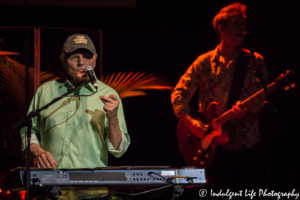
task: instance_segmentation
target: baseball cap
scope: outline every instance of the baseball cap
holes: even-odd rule
[[[92,41],[89,36],[88,36],[84,34],[76,34],[69,36],[65,42],[63,48],[63,52],[70,53],[77,49],[82,48],[88,49],[90,51],[94,54],[96,54],[95,46],[94,45]]]

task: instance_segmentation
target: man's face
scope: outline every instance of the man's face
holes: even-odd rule
[[[71,78],[71,81],[75,83],[78,82],[80,82],[88,78],[84,71],[85,67],[90,66],[94,69],[95,67],[96,62],[97,54],[93,55],[93,53],[86,49],[78,49],[68,54],[66,59],[67,63],[66,69]]]
[[[246,28],[246,20],[244,16],[240,14],[235,14],[237,15],[233,15],[227,22],[225,26],[225,27],[220,28],[223,29],[220,31],[221,37],[226,43],[236,47],[241,45],[244,39],[244,37],[243,33],[245,32]]]

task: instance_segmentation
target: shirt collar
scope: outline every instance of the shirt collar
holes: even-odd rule
[[[211,58],[213,62],[219,61],[219,49],[220,43],[213,51],[212,58]]]
[[[62,89],[64,87],[68,89],[66,90],[70,90],[75,88],[75,86],[68,80],[67,79],[64,83],[61,83],[60,87],[59,85],[59,89]],[[95,92],[96,90],[94,86],[89,82],[88,84],[80,88],[80,90],[86,90],[91,92]],[[85,91],[82,92],[85,93]]]
[[[220,49],[220,43],[213,51],[213,52],[212,56],[211,61],[216,63],[218,62],[222,62],[220,63],[224,62],[222,60],[223,58],[220,54],[219,47]],[[235,61],[238,57],[239,56],[242,49],[241,49],[234,59],[231,61]]]

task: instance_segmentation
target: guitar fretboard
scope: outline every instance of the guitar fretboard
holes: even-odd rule
[[[248,98],[242,102],[241,101],[241,106],[245,108],[249,108],[249,106],[250,106],[259,100],[265,97],[266,97],[266,93],[265,93],[264,89],[262,89],[256,93]],[[229,120],[233,117],[234,117],[232,109],[231,109],[224,113],[214,120],[214,123],[218,124],[219,126],[223,124]],[[272,83],[270,84],[269,84],[267,88],[268,88],[268,92],[271,92],[275,90],[275,85],[276,84]]]

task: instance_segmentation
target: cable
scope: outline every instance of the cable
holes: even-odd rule
[[[183,186],[186,188],[190,185],[193,184],[193,179],[190,179],[188,183]]]
[[[95,89],[97,90],[93,93],[88,95],[63,95],[60,97],[75,97],[86,96],[90,96],[95,94],[96,93],[97,93],[98,88]]]
[[[186,184],[188,184],[186,187],[189,185],[193,183],[193,179],[197,179],[197,177],[180,176],[172,176],[168,178],[166,178],[162,176],[161,175],[154,172],[150,172],[147,174],[151,177],[156,178],[154,177],[150,174],[154,174],[162,178],[164,179],[162,180],[166,180],[164,181],[170,184],[173,184],[172,180],[176,178],[185,178],[188,180],[186,181],[190,181]]]
[[[4,175],[0,180],[0,182],[7,176],[13,173],[11,170],[10,172]]]
[[[172,181],[173,177],[172,179],[166,178],[157,173],[153,172],[148,172],[148,176],[149,176],[153,178],[157,178],[153,176],[150,174],[154,174],[162,178],[166,183],[173,184]]]

